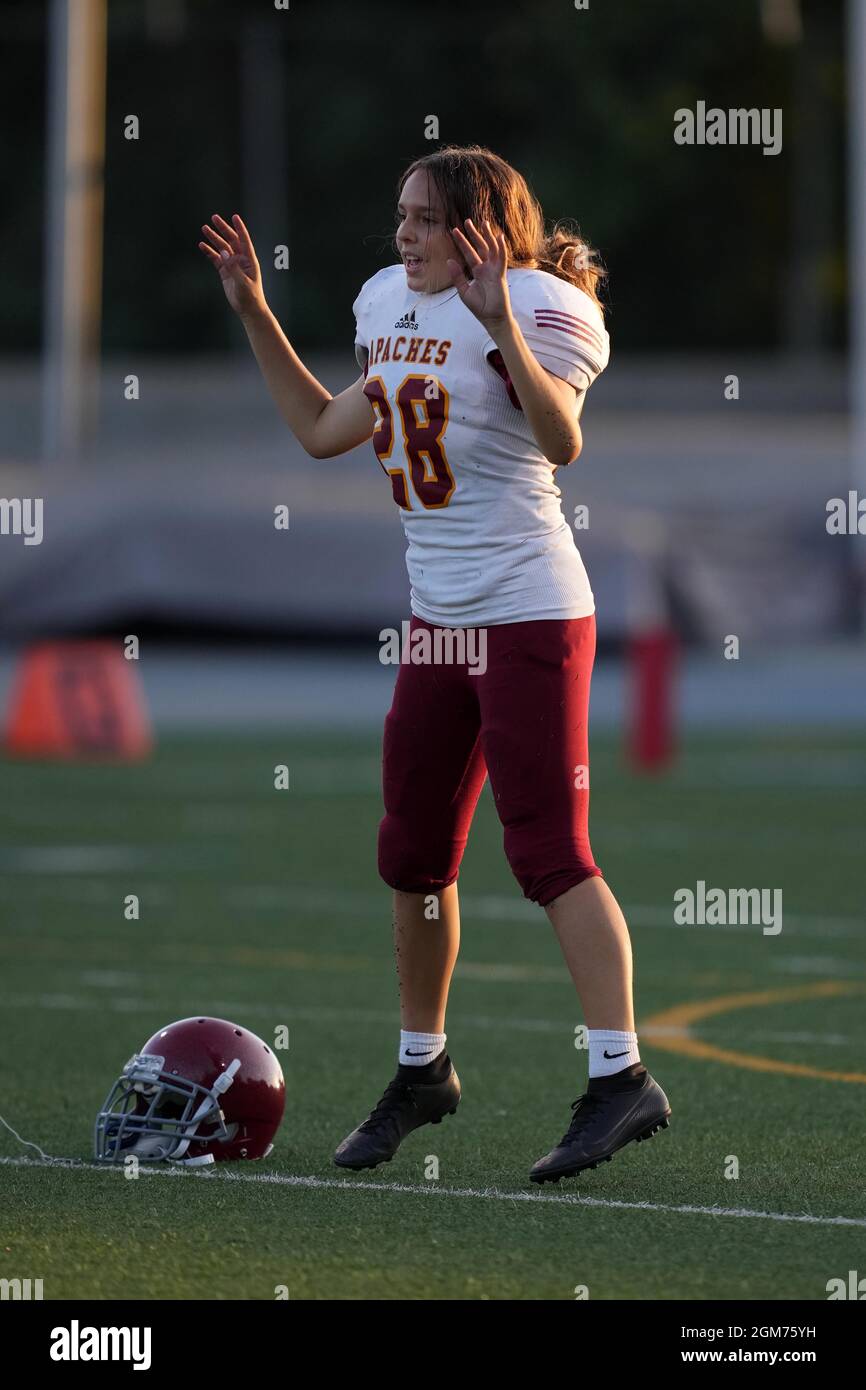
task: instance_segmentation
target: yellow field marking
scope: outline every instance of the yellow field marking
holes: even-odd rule
[[[690,1026],[709,1017],[741,1009],[813,999],[838,997],[866,992],[866,985],[839,981],[828,981],[807,986],[726,995],[707,1000],[677,1005],[654,1015],[640,1026],[640,1032],[654,1047],[698,1059],[712,1060],[747,1069],[850,1083],[866,1084],[866,1074],[828,1070],[801,1064],[785,1062],[719,1047],[689,1034]]]

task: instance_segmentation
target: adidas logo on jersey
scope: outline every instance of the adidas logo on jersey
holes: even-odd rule
[[[398,329],[406,329],[415,330],[418,326],[416,320],[416,311],[414,307],[410,314],[400,319],[395,323],[394,327]]]

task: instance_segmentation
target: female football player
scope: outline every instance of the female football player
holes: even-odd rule
[[[379,832],[379,871],[394,893],[394,929],[402,1028],[397,1072],[368,1118],[338,1146],[335,1163],[362,1169],[391,1159],[408,1132],[456,1111],[461,1086],[445,1047],[445,1010],[459,943],[458,872],[477,799],[489,774],[508,861],[525,895],[546,909],[579,996],[588,1031],[589,1079],[562,1140],[531,1168],[537,1183],[575,1174],[668,1124],[668,1098],[640,1062],[633,1012],[631,946],[624,915],[594,862],[588,835],[588,705],[595,644],[594,598],[563,511],[554,471],[577,460],[582,446],[580,419],[586,391],[608,361],[609,344],[596,288],[602,272],[586,243],[561,227],[546,235],[541,209],[521,175],[500,157],[482,147],[448,147],[414,161],[399,180],[395,247],[399,260],[365,282],[355,303],[356,353],[364,374],[334,398],[300,361],[266,302],[253,243],[241,218],[214,216],[199,246],[218,272],[228,301],[240,317],[276,405],[303,448],[316,459],[339,455],[370,439],[391,484],[408,542],[412,662],[401,663],[383,738],[384,815]]]

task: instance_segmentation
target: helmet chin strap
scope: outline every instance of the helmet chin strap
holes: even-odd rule
[[[212,1088],[213,1092],[218,1095],[224,1093],[231,1085],[237,1072],[241,1066],[241,1059],[235,1058],[220,1076],[215,1081]]]
[[[139,1138],[124,1151],[125,1155],[131,1155],[144,1160],[163,1159],[168,1158],[167,1146],[168,1140],[162,1136],[144,1135]]]

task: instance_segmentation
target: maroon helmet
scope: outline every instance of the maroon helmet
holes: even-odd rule
[[[282,1070],[271,1048],[259,1036],[228,1021],[209,1017],[194,1017],[175,1022],[157,1032],[130,1058],[108,1095],[95,1123],[95,1158],[120,1163],[132,1155],[143,1161],[167,1160],[194,1165],[237,1159],[257,1159],[269,1155],[285,1108],[285,1085]]]

